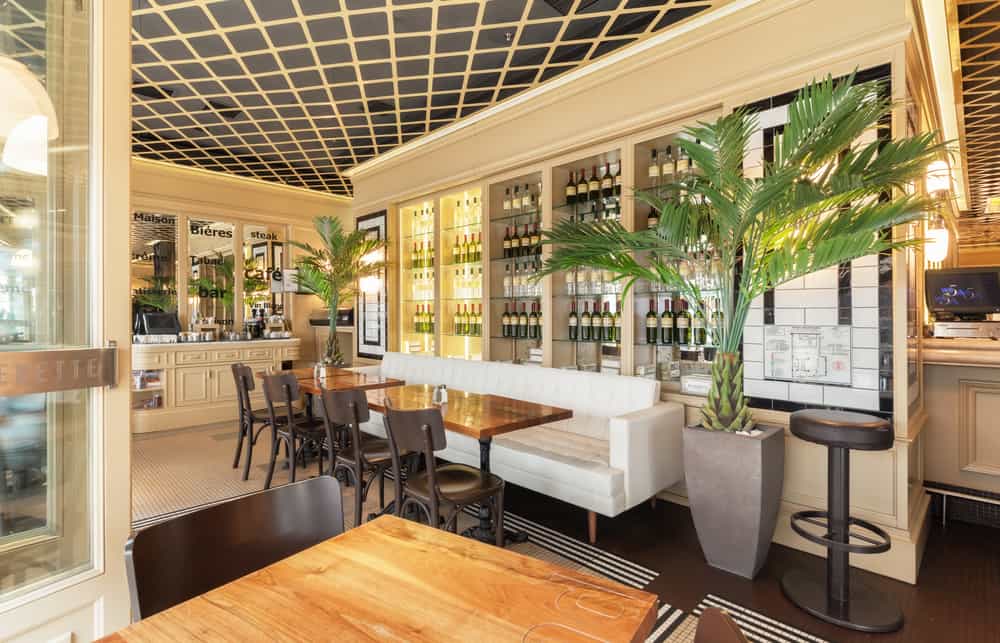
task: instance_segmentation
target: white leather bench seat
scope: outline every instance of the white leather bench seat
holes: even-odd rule
[[[659,383],[653,380],[540,367],[387,353],[380,365],[360,367],[355,370],[402,379],[408,384],[443,384],[458,390],[496,395],[571,409],[574,417],[540,426],[522,429],[494,437],[491,453],[491,470],[509,482],[607,516],[615,516],[683,479],[681,432],[685,412],[679,404],[659,402]],[[480,447],[475,438],[447,431],[447,447],[437,455],[445,460],[479,467]],[[381,415],[373,412],[370,422],[361,428],[366,432],[386,437]]]

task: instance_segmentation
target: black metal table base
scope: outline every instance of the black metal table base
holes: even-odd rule
[[[783,592],[788,599],[800,608],[819,619],[846,628],[864,632],[877,633],[895,632],[903,626],[903,614],[891,598],[855,579],[850,580],[847,600],[843,602],[837,601],[829,595],[826,580],[823,576],[814,576],[800,570],[793,570],[783,577],[781,583]]]

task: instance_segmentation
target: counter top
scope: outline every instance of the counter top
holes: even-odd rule
[[[922,344],[924,365],[972,366],[1000,368],[1000,341],[988,339],[958,338],[924,338]]]
[[[264,339],[229,341],[195,342],[162,343],[140,344],[132,344],[132,348],[144,351],[158,349],[191,349],[206,348],[237,347],[246,346],[250,347],[262,345],[284,344],[300,342],[300,338],[292,337],[293,338],[271,339]]]

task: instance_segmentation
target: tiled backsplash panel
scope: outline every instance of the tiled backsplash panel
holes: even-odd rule
[[[753,301],[744,330],[744,388],[753,405],[785,410],[817,405],[891,413],[891,263],[873,255],[821,270],[779,286]],[[790,329],[849,327],[850,349],[841,361],[848,370],[842,379],[847,385],[824,383],[838,379],[829,378],[816,382],[770,379],[765,376],[772,370],[765,361],[770,358],[765,353],[765,330],[767,326],[786,327]],[[744,166],[750,174],[761,176],[764,163],[773,158],[774,135],[783,129],[793,94],[785,94],[760,101],[748,107],[757,112],[760,130],[744,158]],[[888,65],[860,72],[858,81],[889,77]],[[865,143],[887,132],[880,126],[879,131],[872,130],[863,137]]]

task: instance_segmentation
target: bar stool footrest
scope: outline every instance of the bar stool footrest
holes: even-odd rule
[[[852,517],[847,518],[847,527],[850,539],[862,540],[865,544],[857,544],[849,542],[840,542],[829,538],[829,515],[827,511],[813,510],[796,512],[791,518],[791,526],[797,534],[807,540],[832,550],[860,554],[876,554],[888,551],[891,546],[891,539],[887,532],[870,522]],[[827,530],[826,535],[822,536],[812,533],[805,529],[802,523],[819,526]],[[873,535],[873,536],[849,532],[853,525]]]

